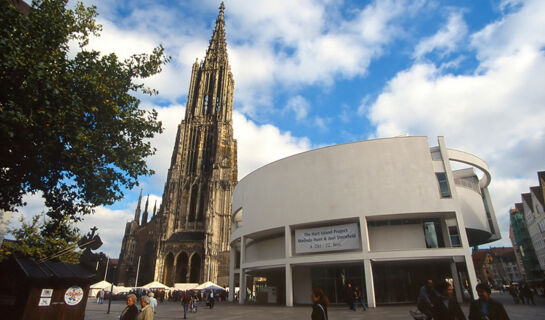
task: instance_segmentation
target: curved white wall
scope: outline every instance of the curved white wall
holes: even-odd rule
[[[426,137],[403,137],[365,141],[323,148],[295,155],[272,163],[253,172],[240,181],[236,187],[233,196],[233,212],[243,207],[243,222],[241,227],[233,230],[232,240],[244,234],[286,225],[299,224],[325,220],[371,216],[398,213],[442,212],[455,210],[456,205],[451,198],[441,198]]]
[[[455,185],[454,175],[450,168],[450,160],[472,164],[486,173],[479,183],[488,197],[486,187],[491,178],[485,162],[471,154],[446,148],[442,137],[439,138],[439,147],[429,148],[427,137],[397,137],[358,142],[328,147],[306,152],[276,161],[252,172],[238,183],[233,193],[232,209],[233,219],[231,238],[233,259],[240,252],[240,266],[236,267],[241,287],[246,287],[245,271],[283,267],[286,275],[286,304],[290,305],[295,301],[305,301],[309,285],[308,266],[327,263],[334,264],[363,262],[369,305],[374,305],[372,261],[385,261],[435,258],[447,261],[465,261],[470,271],[473,267],[468,243],[472,242],[463,231],[469,228],[477,236],[473,242],[486,243],[490,232],[482,198],[478,191]],[[362,243],[359,249],[349,248],[337,251],[296,252],[296,234],[302,230],[315,230],[326,226],[357,223]],[[441,197],[437,172],[444,172],[451,192],[451,197]],[[460,246],[452,246],[448,232],[450,226],[458,226]],[[434,234],[422,228],[431,222],[435,223],[439,242],[433,240]],[[457,170],[457,178],[472,178],[475,172],[465,170],[462,175]],[[231,285],[234,289],[235,264],[231,264]],[[472,285],[477,281],[471,270],[469,275]],[[296,264],[293,275],[291,269]],[[299,274],[306,274],[304,279]]]
[[[280,259],[285,257],[284,242],[285,241],[284,236],[280,237],[258,241],[255,241],[246,245],[245,262],[266,261],[264,260]]]
[[[467,228],[489,231],[489,228],[485,211],[484,205],[482,200],[482,196],[478,193],[471,189],[466,188],[457,186],[456,188],[461,210],[464,218],[464,223]]]

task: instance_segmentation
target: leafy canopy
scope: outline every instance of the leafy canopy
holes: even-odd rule
[[[140,93],[153,95],[158,93],[144,86],[141,79],[157,74],[169,59],[160,45],[150,54],[137,54],[121,62],[115,54],[103,55],[87,47],[90,35],[98,36],[102,26],[95,23],[96,7],[86,7],[80,3],[73,9],[66,8],[67,0],[34,0],[28,14],[21,13],[13,4],[14,0],[0,0],[0,155],[0,209],[12,210],[22,205],[22,195],[42,191],[49,216],[55,221],[62,221],[65,216],[78,220],[77,214],[93,213],[93,206],[111,204],[123,197],[123,189],[135,187],[138,176],[154,174],[143,159],[155,152],[148,140],[163,130],[155,112],[139,109],[140,100],[135,96]]]
[[[79,263],[79,258],[81,252],[76,244],[80,238],[79,230],[73,226],[72,220],[67,217],[57,222],[55,228],[51,228],[50,224],[45,217],[39,215],[35,215],[30,222],[26,222],[22,216],[20,219],[21,227],[7,230],[15,237],[14,241],[5,241],[0,250],[0,261],[10,256],[21,257],[29,257],[38,261],[55,257],[52,260],[68,263]]]

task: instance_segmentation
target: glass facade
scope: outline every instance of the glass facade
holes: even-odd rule
[[[345,303],[346,299],[345,295],[347,283],[351,283],[353,287],[358,287],[362,293],[363,298],[366,299],[365,295],[366,291],[365,284],[364,269],[363,264],[355,264],[357,265],[339,266],[318,266],[311,268],[311,275],[312,287],[317,287],[321,288],[329,299],[331,303]]]
[[[452,277],[450,271],[450,267],[448,262],[438,262],[426,260],[428,261],[406,261],[384,262],[373,262],[373,272],[375,295],[377,305],[382,304],[405,303],[415,303],[417,298],[420,287],[429,279],[438,282]]]

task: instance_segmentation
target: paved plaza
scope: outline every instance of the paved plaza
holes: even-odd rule
[[[212,309],[206,309],[203,303],[198,312],[189,314],[188,319],[210,320],[258,319],[266,320],[289,319],[295,319],[299,320],[310,319],[311,307],[307,306],[286,307],[280,306],[244,305],[223,302],[218,304]],[[357,312],[348,310],[345,306],[331,306],[329,310],[329,320],[340,319],[344,320],[359,319],[412,319],[408,312],[415,307],[408,305],[398,305],[396,306],[380,306],[376,308],[368,309],[364,313],[361,309]],[[515,305],[508,293],[493,293],[493,298],[502,301],[511,320],[522,320],[545,319],[545,299],[536,297],[535,299],[536,305]],[[108,303],[98,305],[94,299],[90,299],[87,304],[85,320],[119,319],[119,315],[125,304],[121,301],[112,301],[110,314],[106,314]],[[165,302],[158,306],[155,319],[159,320],[168,319],[183,319],[183,311],[179,303]],[[469,305],[465,303],[462,307],[467,317]]]

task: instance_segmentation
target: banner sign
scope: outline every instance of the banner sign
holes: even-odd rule
[[[295,253],[306,253],[332,251],[360,249],[361,243],[359,235],[357,222],[348,224],[329,226],[316,228],[302,229],[295,229]]]

